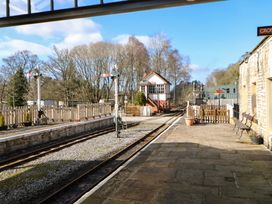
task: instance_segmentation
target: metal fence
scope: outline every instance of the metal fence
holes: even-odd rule
[[[89,104],[77,105],[77,107],[68,107],[44,106],[42,109],[45,115],[44,117],[48,119],[48,122],[58,123],[65,122],[80,121],[87,120],[92,118],[104,116],[112,114],[111,105],[107,103],[100,103],[102,104],[96,103],[98,104]],[[31,125],[35,124],[38,118],[38,112],[36,106],[23,106],[25,107],[7,108],[3,108],[1,112],[4,117],[5,123],[4,121],[5,126],[11,127],[16,126],[23,126],[27,124],[27,123]]]

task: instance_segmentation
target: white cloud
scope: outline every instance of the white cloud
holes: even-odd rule
[[[93,21],[89,19],[75,19],[73,20],[59,21],[46,23],[29,25],[19,26],[15,28],[17,33],[27,35],[37,36],[49,41],[50,41],[49,45],[51,48],[54,44],[59,48],[70,48],[77,45],[93,43],[104,40],[100,31],[100,26]]]
[[[125,45],[128,42],[129,38],[131,35],[127,34],[123,34],[121,35],[116,36],[118,37],[113,38],[113,42],[114,42]],[[135,35],[137,36],[133,36],[135,37],[147,47],[149,47],[151,39],[152,39],[151,37],[143,35]]]
[[[190,67],[192,71],[192,79],[194,80],[198,80],[204,83],[206,82],[207,74],[210,73],[210,68],[199,66],[201,65],[194,64],[190,64]]]
[[[190,69],[191,67],[192,72],[199,72],[204,73],[205,72],[206,73],[210,71],[210,69],[208,68],[198,66],[200,65],[194,64],[190,64]]]
[[[30,35],[38,36],[46,39],[47,38],[54,38],[57,36],[65,37],[65,36],[73,34],[87,34],[93,33],[100,32],[100,26],[93,21],[92,20],[82,19],[73,19],[75,20],[70,20],[51,22],[36,24],[18,26],[15,28],[16,30],[19,34]]]
[[[27,41],[15,39],[11,39],[7,38],[8,39],[0,39],[0,50],[1,50],[0,54],[0,58],[3,58],[11,55],[20,50],[28,50],[35,54],[43,56],[48,55],[51,53],[51,49],[48,48],[40,44],[35,43]]]
[[[94,33],[88,34],[85,33],[81,34],[71,34],[65,37],[63,41],[59,43],[53,44],[57,47],[61,49],[66,48],[71,48],[78,45],[86,44],[92,42],[90,43],[95,43],[103,40],[103,39],[102,35],[98,32]]]

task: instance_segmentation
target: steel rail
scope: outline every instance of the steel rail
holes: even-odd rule
[[[69,181],[61,186],[59,186],[47,195],[39,196],[44,198],[42,199],[38,199],[36,203],[73,203],[107,177],[119,167],[126,162],[140,151],[156,138],[170,126],[173,122],[177,120],[183,113],[180,113],[171,118],[154,130],[140,139],[106,159],[95,166],[90,168],[87,167],[74,178]]]

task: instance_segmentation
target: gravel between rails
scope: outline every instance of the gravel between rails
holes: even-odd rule
[[[32,199],[36,198],[44,192],[68,178],[88,164],[94,166],[101,161],[107,158],[119,150],[127,146],[150,132],[159,126],[164,122],[170,118],[165,117],[163,118],[155,118],[142,123],[138,126],[121,131],[121,138],[116,138],[116,133],[110,133],[64,149],[58,152],[53,153],[24,164],[4,171],[0,173],[0,198],[1,204],[10,203],[30,203]]]

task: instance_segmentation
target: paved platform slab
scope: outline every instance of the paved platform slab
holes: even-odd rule
[[[245,142],[240,142],[232,130],[232,126],[227,124],[220,124],[202,125],[187,127],[184,124],[182,120],[174,126],[165,134],[143,151],[132,161],[97,190],[92,193],[88,193],[80,199],[77,203],[108,203],[112,204],[116,203],[120,204],[125,203],[163,203],[167,204],[176,203],[204,204],[209,203],[213,204],[218,203],[250,203],[271,204],[272,198],[272,154],[263,145],[255,145]]]

